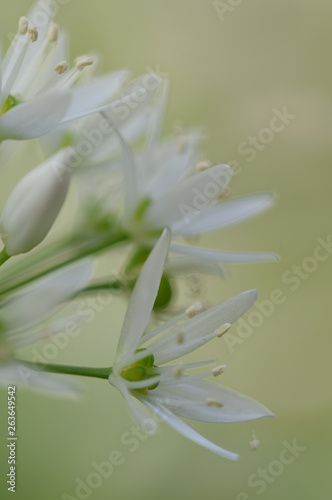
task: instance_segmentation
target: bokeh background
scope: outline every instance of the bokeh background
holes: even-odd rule
[[[193,423],[193,427],[214,441],[241,454],[239,463],[228,462],[200,448],[163,425],[160,434],[140,443],[134,452],[120,441],[123,434],[130,431],[132,424],[122,397],[106,382],[85,380],[86,398],[76,404],[21,391],[18,397],[18,470],[16,499],[22,500],[76,498],[77,479],[84,481],[94,470],[92,463],[106,461],[113,450],[119,450],[125,459],[97,489],[86,490],[86,497],[93,500],[124,499],[199,499],[242,500],[295,498],[325,500],[331,497],[331,412],[331,286],[332,254],[301,279],[296,291],[284,279],[293,276],[293,266],[310,265],[319,237],[325,240],[331,235],[331,83],[332,3],[326,0],[264,0],[253,0],[214,2],[207,0],[93,0],[61,0],[56,21],[69,31],[72,58],[92,49],[103,54],[103,70],[131,68],[135,77],[151,68],[169,73],[172,86],[165,132],[170,131],[178,118],[188,125],[204,125],[209,133],[205,146],[206,157],[215,162],[233,162],[241,172],[232,180],[233,195],[272,190],[277,196],[276,207],[269,212],[239,226],[202,238],[199,244],[219,249],[276,251],[282,259],[277,263],[230,267],[225,282],[213,276],[201,280],[204,298],[214,304],[246,289],[258,288],[260,304],[277,288],[285,299],[247,337],[231,349],[224,340],[216,341],[195,354],[195,360],[218,356],[229,367],[222,379],[223,383],[264,403],[276,414],[275,418],[243,424],[217,425]],[[117,298],[57,357],[56,362],[107,365],[112,359],[126,306],[125,299]],[[252,162],[241,144],[268,127],[275,108],[282,112],[284,107],[295,116],[268,144],[261,146]],[[30,0],[1,0],[1,26],[4,49],[8,46],[7,32],[15,32],[18,18],[29,10]],[[1,177],[1,206],[10,187],[40,159],[36,148],[31,148],[24,161],[6,168]],[[293,463],[278,468],[279,456],[287,443],[295,441],[304,448]],[[2,484],[6,468],[5,429],[5,394],[2,390],[0,420]],[[261,469],[269,470],[263,493],[247,481]],[[255,453],[248,448],[252,429],[261,442]],[[5,490],[2,485],[1,498],[7,498]],[[106,257],[100,265],[109,265]]]

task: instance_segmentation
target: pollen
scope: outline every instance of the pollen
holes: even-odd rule
[[[38,38],[38,31],[36,26],[30,25],[28,29],[28,36],[31,40],[32,42],[36,42]]]
[[[178,332],[176,339],[178,344],[181,345],[179,344],[183,344],[184,340],[184,336],[183,332]]]
[[[216,377],[222,374],[226,370],[227,366],[228,365],[221,365],[212,369],[211,372],[214,377]]]
[[[28,27],[29,23],[27,18],[23,16],[19,18],[19,26],[18,30],[21,35],[25,35],[27,33],[28,29]]]
[[[204,171],[208,169],[212,166],[211,162],[207,160],[201,160],[203,161],[199,161],[196,165],[196,171],[200,172]]]
[[[176,367],[174,367],[173,372],[175,377],[177,378],[181,377],[181,376],[183,373],[183,368],[180,366]]]
[[[58,39],[59,33],[59,29],[58,25],[52,22],[49,28],[47,37],[49,42],[56,42]]]
[[[228,332],[231,327],[231,324],[229,323],[225,323],[216,330],[215,331],[216,336],[219,338],[221,337]]]
[[[54,68],[54,71],[58,73],[60,75],[64,73],[68,70],[69,66],[70,65],[66,62],[68,61],[61,61],[61,62],[57,64]]]
[[[75,62],[76,67],[78,70],[82,70],[86,67],[90,66],[94,63],[94,59],[92,57],[86,56],[81,56],[77,58]]]
[[[204,311],[205,311],[205,308],[201,302],[197,301],[187,308],[185,312],[188,317],[191,318]]]
[[[221,403],[217,400],[213,398],[207,398],[206,401],[206,405],[209,406],[214,406],[219,408],[223,407],[223,404]]]

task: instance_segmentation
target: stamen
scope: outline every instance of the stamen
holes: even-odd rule
[[[174,367],[173,372],[175,377],[177,378],[181,377],[181,376],[183,373],[183,368],[180,366],[176,367]]]
[[[178,344],[180,345],[181,344],[184,342],[184,336],[183,332],[178,332],[176,339]]]
[[[224,334],[228,332],[231,327],[231,324],[229,323],[225,323],[225,324],[221,326],[216,330],[215,331],[216,336],[219,338],[223,336]]]
[[[27,18],[23,16],[19,18],[19,26],[18,30],[21,35],[25,35],[27,33],[28,29],[28,27],[29,23]]]
[[[216,195],[215,200],[220,201],[222,201],[226,199],[230,196],[231,192],[231,189],[227,187],[223,189]]]
[[[205,311],[205,308],[202,303],[198,301],[198,302],[193,303],[192,305],[187,308],[185,312],[188,317],[191,318],[204,311]]]
[[[58,40],[59,30],[59,26],[56,24],[52,22],[49,27],[48,33],[47,37],[49,42],[55,42]]]
[[[29,25],[28,32],[28,36],[31,40],[32,42],[36,42],[38,38],[38,32],[37,27],[33,26],[34,25]]]
[[[94,59],[92,57],[86,56],[81,56],[77,58],[75,62],[75,65],[78,70],[83,70],[85,67],[90,66],[94,63]]]
[[[211,162],[210,162],[207,160],[202,160],[197,163],[196,168],[197,171],[200,172],[204,171],[208,169],[212,166]]]
[[[209,406],[215,406],[219,408],[223,407],[223,404],[221,403],[217,400],[213,398],[207,398],[206,401],[206,405]]]
[[[216,377],[222,374],[226,370],[227,366],[228,365],[221,365],[212,369],[211,372],[214,377]]]
[[[60,75],[64,73],[68,70],[69,66],[70,65],[66,62],[68,61],[62,61],[56,65],[54,69],[54,71],[58,73]]]
[[[252,439],[249,443],[249,448],[250,446],[251,451],[256,451],[260,443],[259,439],[258,441],[254,433],[253,431],[252,434]]]

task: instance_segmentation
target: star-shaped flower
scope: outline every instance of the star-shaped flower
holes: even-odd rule
[[[170,232],[166,228],[161,237],[145,263],[132,295],[124,321],[112,373],[109,378],[110,383],[121,391],[134,417],[146,432],[151,421],[151,416],[146,407],[180,433],[217,454],[230,459],[237,459],[239,455],[223,449],[201,436],[178,417],[217,423],[239,422],[272,415],[264,406],[244,396],[204,379],[208,375],[216,376],[222,373],[225,367],[220,365],[206,373],[190,375],[190,370],[212,362],[168,364],[189,353],[216,337],[221,337],[241,315],[245,313],[255,301],[257,295],[255,290],[242,293],[204,312],[197,305],[187,310],[186,314],[171,320],[149,333],[145,332],[157,294],[170,242]]]

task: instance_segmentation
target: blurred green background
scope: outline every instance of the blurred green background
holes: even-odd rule
[[[284,279],[293,275],[292,266],[310,266],[319,236],[325,240],[331,233],[331,83],[332,3],[326,0],[233,1],[219,2],[219,10],[211,0],[109,0],[61,0],[56,21],[70,32],[71,58],[94,49],[103,54],[103,70],[130,68],[136,77],[149,67],[169,73],[172,84],[166,131],[180,118],[187,125],[204,125],[209,133],[205,146],[206,157],[215,162],[232,162],[241,171],[232,182],[233,195],[266,190],[277,193],[277,204],[273,210],[242,225],[202,238],[199,244],[219,249],[276,251],[282,257],[279,263],[230,267],[226,281],[204,276],[201,283],[203,296],[214,304],[246,289],[258,288],[260,304],[276,289],[282,290],[283,302],[231,350],[224,340],[213,342],[194,355],[195,360],[217,357],[229,366],[221,382],[262,402],[276,414],[275,418],[243,424],[217,425],[193,423],[193,427],[222,446],[241,453],[239,463],[229,462],[207,452],[163,425],[159,434],[140,443],[135,451],[121,442],[121,436],[131,429],[132,424],[122,397],[106,382],[85,380],[86,397],[81,403],[67,402],[21,391],[18,397],[18,453],[17,500],[61,499],[65,493],[76,499],[77,478],[85,481],[94,470],[92,463],[106,461],[113,450],[119,450],[125,459],[98,488],[86,491],[86,497],[93,500],[124,499],[168,499],[243,500],[263,498],[269,500],[292,498],[328,500],[332,491],[331,468],[331,300],[330,285],[332,256],[317,264],[312,272],[307,272],[296,290]],[[126,305],[124,299],[117,298],[57,357],[56,362],[107,365],[113,357]],[[285,106],[295,117],[266,144],[260,143],[254,160],[250,161],[242,143],[252,136],[265,136],[261,129],[268,128],[275,108],[281,112]],[[7,32],[15,32],[18,18],[29,10],[30,2],[1,0],[1,22],[3,45],[8,46]],[[32,148],[25,165],[4,170],[0,188],[2,205],[8,191],[22,174],[40,160]],[[0,423],[2,484],[6,468],[5,435],[5,392],[1,392]],[[287,442],[306,447],[292,463],[278,468],[279,457]],[[262,492],[247,482],[260,469],[267,469],[269,477]],[[252,429],[261,443],[256,452],[248,450]]]

